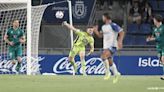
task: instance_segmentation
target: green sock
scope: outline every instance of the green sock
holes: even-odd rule
[[[74,68],[75,66],[75,62],[74,61],[70,61],[71,64]]]
[[[16,65],[16,69],[18,72],[21,66],[21,63],[18,62],[17,67]]]
[[[86,65],[85,60],[82,60],[81,62],[82,70],[83,74],[86,74],[86,70],[85,72],[86,68]]]
[[[76,61],[70,61],[70,62],[73,67],[75,71],[76,72],[77,72],[77,68],[75,62]]]

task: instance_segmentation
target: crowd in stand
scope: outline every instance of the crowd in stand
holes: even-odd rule
[[[140,24],[143,23],[151,23],[152,15],[152,10],[151,6],[147,0],[131,0],[131,7],[129,11],[129,17],[128,17],[130,24],[131,22],[134,23]]]

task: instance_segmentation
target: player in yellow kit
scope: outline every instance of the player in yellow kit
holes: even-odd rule
[[[85,69],[86,71],[85,56],[85,47],[88,43],[89,44],[91,48],[89,53],[86,55],[90,55],[93,51],[94,53],[94,38],[92,36],[94,28],[90,27],[87,28],[86,31],[81,31],[83,30],[78,29],[73,26],[69,24],[65,21],[63,23],[64,27],[65,26],[74,32],[77,36],[77,37],[74,41],[73,47],[70,52],[69,55],[68,61],[69,59],[69,61],[73,66],[75,73],[77,72],[77,67],[75,63],[74,58],[77,54],[79,54],[81,62],[82,69],[83,75],[86,75]]]

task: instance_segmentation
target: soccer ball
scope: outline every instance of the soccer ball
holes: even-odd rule
[[[55,15],[57,17],[55,18],[62,19],[64,16],[64,12],[62,11],[57,11]]]

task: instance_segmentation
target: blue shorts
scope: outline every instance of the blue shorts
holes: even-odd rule
[[[109,50],[110,51],[112,55],[116,53],[117,49],[116,47],[110,47]]]
[[[112,55],[116,53],[117,49],[116,47],[111,47],[107,49],[111,52]]]

